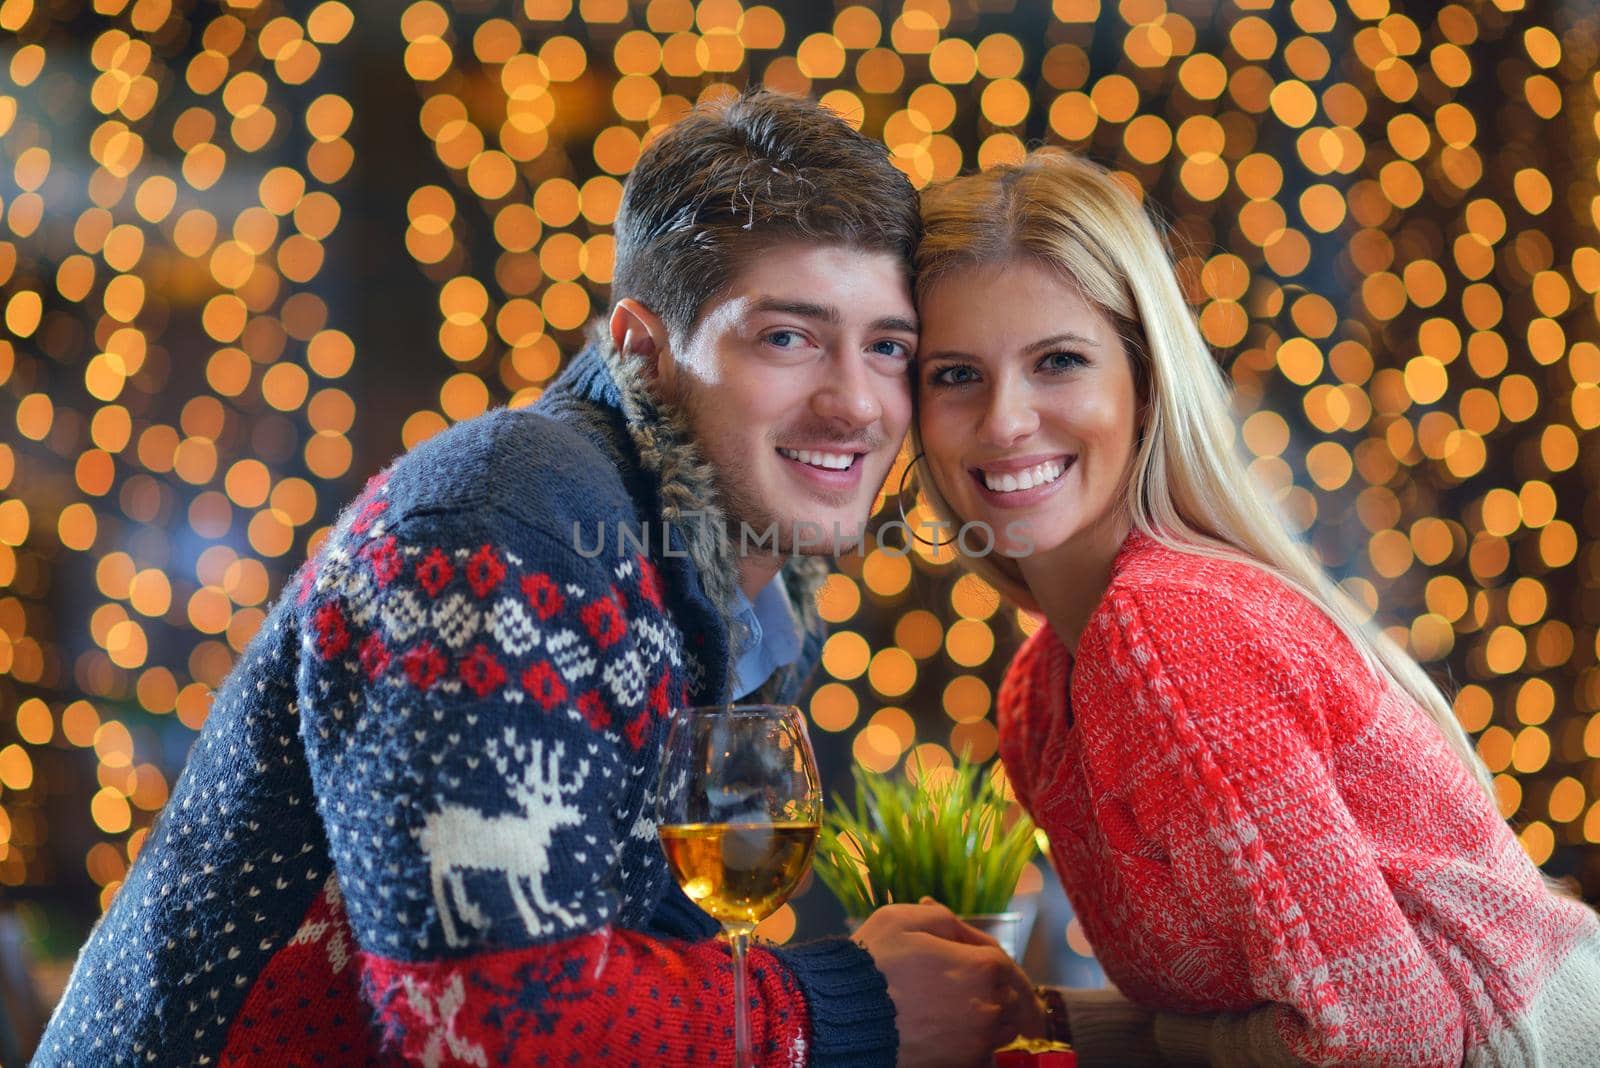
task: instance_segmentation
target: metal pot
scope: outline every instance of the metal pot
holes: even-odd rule
[[[1026,946],[1028,932],[1025,927],[1023,912],[1009,911],[1002,913],[959,917],[963,922],[995,939],[1014,961],[1021,962]]]
[[[1001,913],[957,917],[963,922],[995,939],[1014,961],[1021,964],[1034,918],[1034,895],[1025,898],[1019,897],[1016,902],[1026,905],[1024,911],[1009,911]],[[864,922],[864,918],[848,917],[846,923],[852,933]]]

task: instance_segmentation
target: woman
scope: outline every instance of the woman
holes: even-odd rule
[[[1282,524],[1237,457],[1226,389],[1183,299],[1159,236],[1134,199],[1101,168],[1059,152],[1036,152],[1021,164],[950,182],[928,193],[919,265],[918,444],[926,459],[925,493],[948,520],[1001,532],[993,553],[969,563],[1008,597],[1046,620],[1011,664],[997,703],[1003,761],[1020,798],[1050,838],[1053,860],[1115,992],[1055,991],[1052,1018],[1090,1064],[1600,1064],[1600,926],[1592,910],[1549,889],[1496,811],[1486,774],[1440,691],[1405,653],[1360,619]]]

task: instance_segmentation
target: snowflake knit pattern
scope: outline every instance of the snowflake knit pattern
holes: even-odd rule
[[[670,707],[727,699],[727,616],[707,597],[692,554],[624,551],[615,538],[593,555],[574,552],[573,526],[638,529],[655,511],[661,468],[642,467],[627,443],[644,408],[597,352],[580,357],[535,410],[491,412],[421,445],[371,481],[272,610],[220,692],[170,803],[107,914],[91,935],[39,1050],[36,1064],[421,1065],[689,1065],[732,1061],[732,971],[714,924],[673,886],[655,834],[653,788]],[[893,1065],[897,1043],[885,983],[864,951],[845,939],[751,951],[753,1038],[762,1065]],[[653,448],[672,437],[664,418],[652,415]]]
[[[998,698],[1002,758],[1021,799],[1049,837],[1053,860],[1100,963],[1131,1002],[1163,1013],[1214,1014],[1192,1063],[1419,1065],[1501,1064],[1600,1065],[1600,931],[1592,910],[1550,892],[1506,825],[1422,711],[1403,693],[1382,684],[1332,622],[1303,595],[1253,565],[1183,554],[1135,532],[1114,563],[1112,578],[1072,657],[1047,625],[1031,637],[1012,665]],[[1075,1040],[1093,1038],[1101,1008],[1092,1000],[1069,1008]],[[1145,1016],[1157,1034],[1197,1021]]]

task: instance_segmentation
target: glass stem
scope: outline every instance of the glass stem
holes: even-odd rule
[[[734,977],[736,1068],[756,1068],[753,1056],[749,1013],[746,959],[749,937],[749,932],[742,928],[730,930]]]

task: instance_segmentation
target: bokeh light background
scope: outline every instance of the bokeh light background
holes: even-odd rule
[[[1251,465],[1346,589],[1447,684],[1530,856],[1600,900],[1600,438],[1600,122],[1600,20],[1588,3],[1199,0],[795,0],[766,7],[729,0],[421,0],[408,6],[246,0],[0,0],[0,894],[20,907],[44,954],[70,955],[116,889],[159,813],[218,686],[285,580],[362,480],[402,449],[494,405],[532,403],[605,305],[621,180],[651,136],[699,101],[754,83],[813,95],[886,145],[918,186],[1049,143],[1079,148],[1120,171],[1163,215],[1202,328],[1234,381]],[[808,708],[830,781],[842,786],[850,761],[886,771],[908,755],[995,754],[992,699],[1012,649],[1032,627],[940,550],[846,558],[822,596],[835,632]],[[766,930],[787,938],[797,925],[787,909]]]

